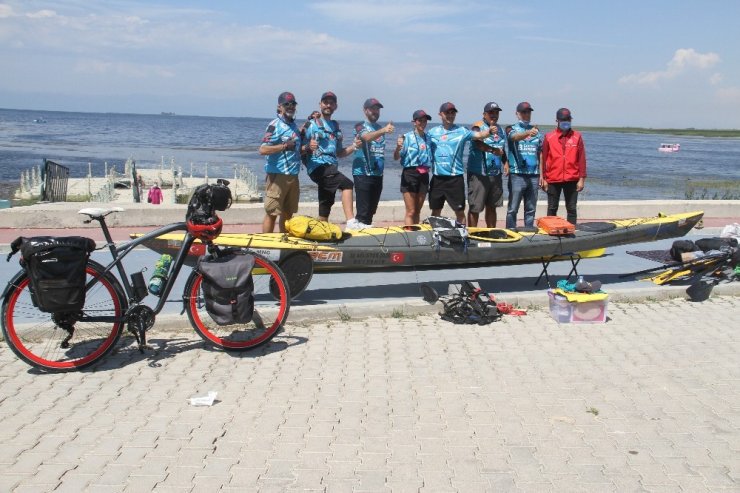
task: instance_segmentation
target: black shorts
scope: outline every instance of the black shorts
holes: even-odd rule
[[[328,217],[332,206],[335,202],[335,195],[337,190],[353,189],[353,182],[338,170],[337,165],[322,165],[313,171],[309,176],[312,181],[318,185],[319,216]]]
[[[438,176],[432,176],[430,187],[429,198],[429,205],[432,210],[443,208],[445,201],[448,203],[453,211],[463,211],[465,208],[465,185],[463,175],[453,176]]]
[[[427,173],[419,173],[418,168],[416,167],[403,168],[401,179],[400,191],[403,193],[409,192],[410,193],[419,193],[426,194],[429,189],[429,172],[427,167]]]
[[[468,174],[468,198],[469,212],[476,213],[482,212],[487,206],[492,207],[499,207],[503,205],[503,181],[501,175],[487,176],[472,174]]]

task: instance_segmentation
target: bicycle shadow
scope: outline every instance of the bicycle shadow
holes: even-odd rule
[[[153,337],[147,340],[148,348],[141,352],[133,336],[124,334],[111,352],[99,362],[91,366],[79,370],[79,373],[108,371],[115,370],[134,364],[145,362],[149,368],[157,368],[162,367],[165,361],[175,357],[179,354],[194,350],[201,350],[222,353],[236,359],[249,359],[261,357],[286,350],[294,346],[304,344],[309,340],[305,337],[287,335],[282,327],[272,340],[256,348],[245,351],[227,351],[212,345],[203,340],[185,337],[165,338]],[[37,375],[51,375],[55,373],[41,370],[37,368],[30,368],[27,373]]]

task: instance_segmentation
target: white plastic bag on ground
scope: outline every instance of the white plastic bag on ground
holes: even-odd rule
[[[209,391],[207,395],[205,396],[194,397],[190,398],[190,404],[193,406],[212,406],[218,393],[214,391]]]

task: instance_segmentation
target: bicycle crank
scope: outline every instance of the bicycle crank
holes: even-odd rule
[[[137,342],[139,351],[143,353],[145,348],[149,347],[146,343],[146,332],[155,324],[155,315],[153,310],[149,307],[145,305],[136,305],[131,308],[127,316],[128,324],[128,329],[134,336]]]

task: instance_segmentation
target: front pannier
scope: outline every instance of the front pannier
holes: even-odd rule
[[[33,302],[42,312],[57,313],[81,311],[85,303],[86,266],[91,252],[95,249],[95,242],[89,238],[76,236],[64,237],[54,237],[45,236],[28,238],[19,237],[11,245],[12,250],[21,252],[21,263],[28,274]]]
[[[202,288],[207,312],[218,325],[227,325],[251,322],[254,308],[253,281],[251,273],[255,262],[254,256],[237,250],[223,254],[216,258],[209,255],[200,257],[197,268],[203,277]]]

